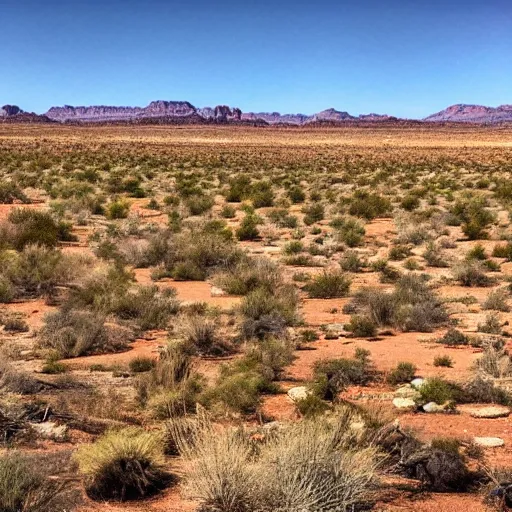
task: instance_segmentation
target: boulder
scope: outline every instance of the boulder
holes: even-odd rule
[[[306,399],[310,394],[310,393],[309,389],[305,386],[297,386],[299,387],[294,387],[289,390],[288,389],[287,395],[295,402]]]
[[[410,385],[405,385],[398,388],[395,392],[395,397],[400,398],[405,398],[410,399],[414,401],[420,398],[420,393]]]
[[[474,443],[479,446],[486,448],[491,448],[500,447],[504,445],[504,443],[503,439],[496,437],[475,437],[474,439]]]
[[[416,409],[417,405],[416,405],[415,401],[409,398],[394,398],[392,402],[394,407],[401,410],[412,410]]]
[[[434,402],[430,402],[422,406],[423,411],[429,413],[434,413],[443,412],[445,409],[445,407]]]
[[[410,385],[415,389],[418,389],[422,387],[425,382],[426,381],[422,378],[415,378],[415,379],[411,381]]]

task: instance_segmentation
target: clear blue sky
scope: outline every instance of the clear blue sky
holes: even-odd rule
[[[250,111],[271,111],[312,113],[331,107],[357,114],[375,112],[413,118],[422,117],[456,103],[476,103],[494,106],[512,102],[512,0],[145,0],[0,0],[0,103],[18,104],[23,109],[40,113],[55,105],[145,105],[154,99],[187,100],[197,106],[228,104]]]

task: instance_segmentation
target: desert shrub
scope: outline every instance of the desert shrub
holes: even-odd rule
[[[54,247],[58,241],[64,238],[69,238],[69,227],[60,226],[49,213],[32,209],[16,208],[9,212],[8,221],[13,227],[9,232],[8,239],[9,243],[16,249],[21,250],[26,246],[35,244],[50,247]]]
[[[460,282],[462,286],[473,287],[479,287],[490,286],[494,281],[486,275],[485,268],[480,262],[472,260],[468,260],[462,262],[454,268],[453,275],[456,280]]]
[[[461,387],[451,382],[449,382],[439,377],[433,377],[426,380],[419,389],[422,399],[425,403],[434,402],[438,404],[453,403],[457,402],[460,398],[462,394]]]
[[[258,223],[257,219],[254,215],[250,214],[246,214],[242,220],[239,227],[236,231],[236,235],[238,239],[242,241],[251,240],[255,240],[259,236]]]
[[[0,303],[8,303],[13,300],[15,296],[15,292],[13,284],[4,276],[0,274]]]
[[[191,215],[201,215],[205,213],[211,209],[214,204],[214,200],[211,196],[200,194],[196,194],[187,198],[185,203]]]
[[[314,394],[308,394],[305,398],[296,401],[295,405],[300,415],[305,418],[313,418],[319,416],[323,414],[331,408],[330,404],[316,395]]]
[[[129,362],[129,368],[132,373],[142,373],[150,371],[154,368],[156,363],[154,359],[150,357],[144,356],[138,356],[134,358]]]
[[[205,356],[220,356],[230,352],[229,344],[221,339],[216,322],[214,320],[198,315],[186,317],[180,329],[181,334],[185,341],[188,347],[199,354]]]
[[[92,312],[63,309],[53,313],[48,314],[45,319],[45,324],[39,334],[39,342],[42,347],[56,351],[60,357],[77,357],[94,353],[114,352],[125,347],[125,342],[108,330],[104,324],[104,317]]]
[[[417,369],[415,365],[409,362],[399,362],[396,367],[391,370],[386,379],[388,383],[393,385],[410,382],[414,379]]]
[[[446,367],[451,368],[453,365],[453,359],[446,355],[439,355],[441,356],[437,356],[434,358],[433,365],[436,367]]]
[[[420,205],[420,200],[418,196],[414,194],[409,194],[405,196],[404,196],[400,203],[400,205],[403,209],[407,211],[411,211],[417,209]]]
[[[142,330],[155,329],[161,329],[166,327],[171,316],[176,314],[179,309],[179,302],[176,298],[176,291],[172,288],[161,290],[155,285],[151,286],[141,286],[136,289],[118,297],[114,301],[111,311],[122,319],[130,319],[136,321],[138,325]]]
[[[127,427],[122,429],[105,433],[91,445],[81,446],[78,450],[76,456],[80,471],[86,478],[86,489],[89,496],[97,500],[107,500],[111,499],[124,501],[148,496],[164,488],[169,483],[169,475],[163,470],[163,440],[161,436],[153,432],[148,432],[136,427]]]
[[[349,290],[351,281],[346,275],[346,274],[340,271],[333,270],[328,272],[326,271],[321,274],[314,277],[303,289],[308,292],[309,297],[314,298],[334,298],[346,296]]]
[[[458,198],[451,210],[451,212],[461,224],[463,233],[471,240],[481,239],[487,237],[487,227],[494,221],[495,217],[487,207],[487,201],[484,196],[480,195],[467,193]]]
[[[510,307],[507,302],[509,295],[508,291],[503,288],[499,288],[490,292],[481,307],[485,310],[495,310],[499,311],[506,312],[510,311]]]
[[[218,274],[215,278],[215,283],[226,292],[233,295],[245,295],[261,287],[271,293],[282,284],[282,279],[281,273],[278,266],[268,258],[262,257],[254,257],[252,258],[244,258],[238,263],[226,272]]]
[[[486,346],[482,355],[476,362],[476,368],[485,374],[495,378],[501,378],[510,377],[512,374],[512,358],[506,349],[501,346],[494,346],[490,344]]]
[[[107,210],[107,217],[112,220],[121,219],[127,218],[129,212],[130,206],[127,200],[121,199],[112,202],[108,205]]]
[[[135,383],[138,401],[143,407],[148,406],[155,417],[162,418],[170,418],[183,415],[193,411],[203,386],[201,377],[193,369],[191,356],[184,345],[175,343],[168,345],[160,354],[152,369],[139,375]]]
[[[493,251],[492,256],[500,258],[505,258],[510,261],[512,261],[512,242],[508,242],[505,244],[496,244],[494,247]]]
[[[336,235],[339,241],[343,242],[349,247],[355,247],[361,244],[362,241],[365,234],[365,229],[362,223],[358,219],[351,217],[342,217],[334,220],[330,223],[336,230]]]
[[[406,245],[400,244],[392,247],[389,252],[389,259],[395,261],[397,261],[405,259],[412,254],[410,247]]]
[[[348,251],[343,254],[343,256],[340,261],[340,265],[342,269],[347,272],[355,272],[353,273],[360,272],[366,266],[366,262],[361,259],[358,254],[354,251]]]
[[[229,188],[226,194],[226,201],[231,202],[240,202],[245,199],[248,198],[251,190],[251,182],[249,177],[244,175],[240,175],[236,177],[231,179],[229,184]]]
[[[436,340],[436,342],[449,346],[463,346],[469,344],[469,338],[465,334],[458,330],[454,328],[449,328],[445,334]]]
[[[435,244],[435,243],[431,241],[427,245],[425,252],[423,253],[423,257],[426,261],[429,266],[441,268],[449,266],[439,246]]]
[[[34,378],[34,376],[28,373],[16,369],[6,361],[0,361],[0,390],[5,390],[15,394],[28,395],[38,393],[43,389],[43,384]]]
[[[226,204],[225,204],[222,209],[220,213],[222,217],[227,219],[231,219],[236,217],[236,208],[230,205]]]
[[[377,332],[377,327],[375,322],[370,317],[362,315],[353,315],[351,318],[349,323],[344,326],[345,330],[350,331],[353,337],[361,337],[366,338],[375,336]]]
[[[356,351],[354,359],[343,358],[317,361],[314,366],[313,388],[314,394],[325,400],[333,401],[337,400],[339,393],[351,385],[364,385],[371,381],[374,377],[375,373],[374,369],[369,359],[367,351]]]
[[[466,259],[471,260],[478,260],[482,261],[487,259],[487,256],[485,252],[485,248],[479,243],[477,244],[476,244],[468,251],[466,255]]]
[[[358,217],[362,217],[368,220],[371,220],[377,217],[389,214],[391,210],[391,204],[389,200],[375,193],[370,193],[366,191],[359,190],[354,193],[349,209],[350,214]]]
[[[280,228],[287,228],[292,229],[296,228],[298,224],[297,217],[289,214],[286,209],[276,209],[278,208],[272,210],[267,214],[268,218]]]
[[[12,451],[8,451],[0,457],[0,511],[5,512],[46,512],[50,510],[58,510],[62,506],[61,499],[65,491],[66,486],[54,480],[49,479],[45,473],[45,467],[38,459]]]
[[[256,289],[245,296],[240,306],[240,311],[244,315],[245,320],[242,326],[242,333],[245,338],[256,337],[260,339],[270,336],[283,334],[287,325],[294,325],[298,320],[298,315],[297,311],[299,300],[297,292],[293,286],[281,286],[272,293],[260,288]]]
[[[352,415],[342,414],[336,422],[330,423],[326,420],[301,422],[279,431],[256,453],[248,436],[242,429],[216,429],[208,422],[200,422],[193,434],[187,433],[176,435],[180,449],[187,462],[187,474],[186,485],[189,493],[207,509],[231,512],[271,510],[290,512],[301,510],[322,510],[333,509],[347,512],[365,503],[373,486],[378,460],[375,448],[357,447],[350,425],[358,420]]]
[[[504,389],[495,384],[492,379],[476,376],[476,377],[463,384],[463,393],[459,400],[461,403],[495,403],[503,405],[510,405],[512,401],[511,395]]]
[[[30,203],[30,201],[23,191],[15,184],[11,182],[7,182],[3,181],[5,182],[0,183],[0,203],[5,204],[11,204],[15,201],[19,201],[23,203]]]
[[[302,208],[302,212],[305,214],[304,219],[304,223],[309,226],[318,222],[324,219],[325,211],[324,206],[319,203],[314,203],[309,205]]]
[[[272,189],[272,184],[267,181],[254,182],[251,188],[250,194],[250,198],[254,207],[254,208],[269,207],[273,205],[274,199],[274,193]]]
[[[352,303],[354,311],[364,311],[375,322],[379,325],[386,325],[398,327],[404,330],[424,332],[430,332],[434,327],[445,323],[448,319],[448,315],[443,305],[426,283],[422,277],[414,274],[406,274],[397,281],[394,291],[390,293],[382,290],[371,288],[364,288],[358,291]]]
[[[42,373],[47,374],[52,374],[50,375],[66,373],[68,368],[65,364],[55,360],[50,359],[45,362],[42,368]]]
[[[22,252],[15,254],[5,265],[3,269],[4,276],[4,280],[9,281],[10,285],[5,289],[16,295],[29,296],[51,295],[56,285],[63,282],[69,270],[65,268],[65,263],[61,252],[55,249],[36,245],[28,245],[23,248]]]
[[[286,255],[294,255],[300,253],[304,250],[304,246],[302,242],[299,240],[293,240],[295,241],[288,242],[283,248],[283,253]]]
[[[290,200],[293,204],[296,204],[304,202],[306,198],[306,195],[303,190],[300,186],[293,186],[288,190],[287,195]]]
[[[486,315],[484,323],[477,325],[477,330],[484,333],[491,334],[501,334],[502,330],[502,324],[499,317],[497,313],[493,312]]]

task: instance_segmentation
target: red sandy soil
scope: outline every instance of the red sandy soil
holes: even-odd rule
[[[46,305],[43,299],[38,299],[34,300],[27,300],[23,302],[18,302],[0,305],[0,311],[3,311],[22,314],[24,319],[32,330],[40,329],[44,324],[44,316],[50,312],[56,311],[57,307]]]

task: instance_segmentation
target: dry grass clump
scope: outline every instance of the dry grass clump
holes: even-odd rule
[[[64,510],[68,505],[65,500],[66,484],[62,481],[48,479],[48,467],[40,457],[34,457],[10,450],[0,456],[0,511],[5,512],[47,512],[51,510]]]
[[[180,451],[188,462],[185,485],[189,493],[209,509],[228,512],[281,510],[287,512],[302,510],[331,510],[348,511],[365,503],[374,484],[379,460],[376,449],[364,445],[360,421],[361,417],[347,411],[340,411],[332,421],[322,418],[287,426],[274,434],[257,451],[244,430],[217,428],[207,421],[199,422],[193,435],[180,435],[179,430],[176,435]]]
[[[39,342],[42,348],[54,350],[60,357],[77,357],[89,354],[114,352],[123,349],[127,344],[126,333],[122,333],[105,325],[105,319],[102,315],[88,311],[64,309],[46,315],[45,324],[39,334]]]
[[[90,445],[81,446],[76,454],[80,472],[85,476],[87,494],[92,498],[98,500],[115,500],[124,501],[146,497],[164,488],[170,482],[169,475],[164,471],[163,440],[161,435],[135,427],[128,427],[107,432]]]

